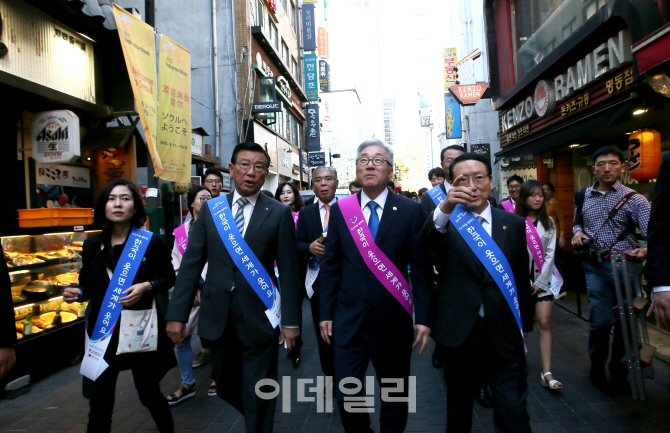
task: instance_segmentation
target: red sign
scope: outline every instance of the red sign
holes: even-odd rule
[[[453,85],[448,89],[459,101],[463,105],[469,105],[476,104],[482,96],[488,87],[490,83],[475,83],[477,84],[463,85]]]
[[[266,0],[269,6],[272,10],[272,11],[276,13],[277,9],[277,1],[275,0]]]

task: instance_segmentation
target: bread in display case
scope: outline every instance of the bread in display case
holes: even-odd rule
[[[78,287],[79,272],[82,265],[82,246],[86,239],[100,232],[88,226],[79,227],[80,231],[72,231],[73,227],[63,228],[64,232],[53,232],[54,227],[44,228],[45,233],[41,234],[39,229],[31,229],[29,234],[14,234],[0,237],[4,258],[9,269],[16,324],[16,331],[19,343],[71,323],[84,320],[84,314],[87,303],[76,303],[68,304],[63,301],[63,289],[70,287]],[[89,227],[92,230],[82,230]]]

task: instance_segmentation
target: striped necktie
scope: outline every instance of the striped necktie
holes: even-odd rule
[[[236,202],[238,209],[235,216],[235,222],[238,229],[241,235],[244,236],[244,216],[243,212],[244,208],[249,202],[245,197],[240,197]]]

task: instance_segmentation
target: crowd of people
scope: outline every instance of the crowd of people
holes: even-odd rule
[[[493,182],[490,160],[455,145],[442,149],[440,166],[427,173],[432,187],[416,194],[396,194],[389,183],[393,175],[393,148],[375,139],[362,142],[357,149],[356,180],[349,185],[350,197],[337,199],[338,173],[332,166],[313,170],[314,203],[303,203],[297,184],[281,181],[275,193],[262,190],[271,161],[262,145],[242,142],[234,149],[229,167],[235,190],[222,196],[222,174],[213,168],[205,173],[203,186],[194,186],[187,192],[189,217],[176,231],[172,255],[160,237],[143,230],[147,217],[136,186],[124,178],[106,184],[97,202],[94,221],[103,231],[84,242],[79,287],[64,290],[65,302],[89,301],[86,317],[87,343],[93,347],[96,334],[111,328],[97,364],[83,363],[84,394],[90,401],[88,432],[110,432],[118,372],[130,369],[141,401],[163,433],[175,431],[170,407],[196,395],[193,369],[211,361],[212,373],[207,394],[221,398],[243,413],[247,432],[272,432],[276,400],[258,395],[264,379],[278,380],[278,356],[283,345],[294,367],[301,364],[302,301],[309,299],[320,362],[326,381],[319,395],[335,394],[345,432],[371,432],[369,412],[352,410],[351,400],[363,401],[365,393],[362,384],[371,361],[382,398],[380,424],[382,432],[404,432],[408,416],[412,348],[424,355],[430,338],[434,338],[433,366],[444,369],[447,392],[447,432],[470,432],[473,401],[494,409],[496,432],[531,432],[527,407],[528,371],[526,337],[537,326],[542,366],[535,379],[552,392],[565,386],[552,372],[552,307],[562,291],[561,259],[566,230],[562,204],[554,197],[555,185],[513,176],[506,180],[509,198],[498,204],[492,196]],[[655,299],[649,310],[664,327],[670,322],[670,281],[664,268],[670,246],[668,223],[670,160],[665,154],[651,208],[648,201],[618,181],[625,167],[623,153],[616,147],[603,147],[594,154],[595,185],[577,193],[573,245],[577,248],[591,247],[584,264],[590,311],[588,352],[591,362],[591,380],[599,389],[624,391],[627,385],[620,328],[615,325],[608,381],[605,370],[611,330],[618,320],[612,309],[616,304],[611,263],[594,257],[604,250],[627,251],[639,261],[645,260]],[[126,349],[125,321],[131,312],[157,321],[157,336],[139,349]],[[13,339],[0,333],[0,378],[14,365]],[[165,397],[158,383],[178,363],[183,381],[179,389]],[[172,289],[167,311],[156,307],[156,296]],[[193,359],[192,336],[198,335],[204,349]],[[649,246],[641,247],[635,236],[636,227]],[[112,303],[122,310],[121,318],[110,313]],[[1,326],[14,329],[12,314]],[[120,274],[131,280],[122,291]],[[3,266],[3,284],[9,279]]]

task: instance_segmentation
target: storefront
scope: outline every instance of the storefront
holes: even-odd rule
[[[92,224],[92,210],[96,196],[109,180],[121,177],[136,181],[138,169],[146,165],[146,147],[136,123],[133,98],[114,20],[96,3],[97,8],[82,8],[82,1],[77,5],[56,5],[52,2],[32,2],[0,0],[1,29],[0,62],[0,90],[4,102],[0,108],[0,154],[8,176],[4,193],[6,205],[0,215],[0,239],[6,264],[9,268],[18,342],[16,367],[5,380],[18,386],[78,361],[84,350],[84,304],[65,304],[62,300],[63,289],[77,284],[83,242],[98,231]],[[25,324],[30,314],[32,326]]]
[[[633,47],[663,25],[661,11],[652,0],[605,1],[559,0],[550,1],[530,0],[506,0],[501,2],[486,1],[487,29],[490,56],[489,64],[492,80],[492,104],[499,113],[501,150],[496,156],[502,167],[500,172],[508,176],[517,172],[525,178],[535,178],[543,182],[551,182],[557,187],[556,198],[565,204],[566,236],[569,240],[574,210],[572,204],[575,189],[590,186],[594,182],[591,156],[598,147],[615,144],[627,153],[630,135],[639,129],[650,128],[659,131],[662,138],[670,134],[667,120],[670,101],[652,90],[644,77],[640,75]],[[626,173],[621,182],[644,194],[653,192],[653,182],[636,182]],[[670,150],[670,141],[662,139],[662,150]],[[506,190],[503,186],[502,198],[506,198]]]

